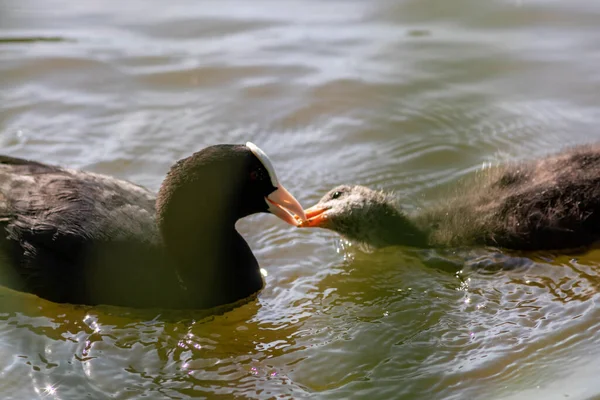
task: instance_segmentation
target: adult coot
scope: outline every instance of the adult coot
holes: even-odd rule
[[[269,158],[253,143],[242,145],[217,145],[209,147],[175,163],[164,180],[157,195],[140,186],[108,176],[63,168],[6,156],[0,157],[0,222],[4,231],[0,241],[1,283],[18,290],[30,292],[52,301],[88,304],[106,304],[145,307],[206,308],[233,302],[249,296],[261,289],[263,282],[258,263],[246,242],[235,228],[236,221],[253,213],[270,212],[292,225],[297,225],[294,214],[300,219],[305,218],[301,205],[279,182]]]
[[[305,210],[308,219],[301,226],[326,228],[337,232],[352,240],[365,243],[374,247],[397,245],[424,247],[492,246],[516,250],[553,250],[586,248],[596,245],[600,240],[600,144],[573,148],[536,161],[512,163],[483,170],[460,186],[455,194],[432,208],[413,214],[404,212],[392,194],[372,190],[362,186],[339,186],[327,193],[315,206]]]

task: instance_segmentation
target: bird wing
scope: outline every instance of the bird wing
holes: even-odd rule
[[[90,271],[82,265],[89,262],[92,255],[115,253],[116,249],[124,250],[134,245],[156,244],[160,241],[154,220],[154,195],[146,189],[128,182],[98,174],[72,170],[17,158],[0,156],[0,223],[5,230],[0,236],[0,244],[3,256],[13,268],[1,274],[0,279],[8,279],[8,285],[17,289],[30,291],[54,301],[68,301],[73,298],[78,299],[85,291],[83,274]],[[102,248],[112,250],[103,252]],[[72,291],[83,291],[79,294]]]

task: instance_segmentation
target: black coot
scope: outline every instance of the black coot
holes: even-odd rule
[[[2,283],[18,290],[30,292],[52,301],[86,304],[105,304],[144,307],[207,308],[238,301],[262,289],[263,282],[258,263],[247,244],[234,227],[238,219],[260,212],[270,212],[292,225],[304,217],[301,205],[279,182],[269,158],[256,145],[248,143],[244,145],[217,145],[209,147],[177,162],[168,173],[157,196],[144,188],[109,176],[62,168],[10,157],[0,157],[0,219],[4,232],[0,240]]]

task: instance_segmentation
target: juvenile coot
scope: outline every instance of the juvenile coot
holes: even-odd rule
[[[237,301],[253,294],[262,288],[263,282],[257,261],[247,244],[235,228],[236,221],[253,213],[270,212],[292,225],[297,225],[294,214],[300,219],[305,218],[301,205],[279,182],[269,158],[253,143],[242,145],[217,145],[209,147],[175,163],[164,180],[157,196],[146,189],[129,182],[98,174],[73,170],[5,156],[0,156],[0,223],[4,232],[0,240],[1,283],[18,290],[30,292],[52,301],[86,304],[105,304],[144,307],[207,308]]]
[[[319,227],[336,231],[349,239],[376,247],[399,245],[427,247],[490,246],[516,250],[552,250],[590,248],[600,242],[600,144],[573,148],[536,161],[512,163],[483,170],[460,186],[455,195],[431,208],[415,214],[407,214],[398,206],[396,196],[359,186],[340,186],[330,191],[314,206],[305,210],[308,220],[301,224],[305,227]]]

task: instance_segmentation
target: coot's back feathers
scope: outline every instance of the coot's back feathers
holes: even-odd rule
[[[145,189],[127,182],[96,174],[70,170],[14,158],[3,157],[0,163],[0,221],[5,232],[2,236],[2,252],[5,258],[4,269],[12,268],[16,270],[8,284],[16,289],[35,293],[52,301],[80,303],[122,303],[122,297],[130,297],[133,305],[148,299],[133,298],[136,293],[135,287],[123,288],[120,283],[125,280],[131,284],[133,277],[127,271],[135,270],[140,283],[144,283],[146,274],[157,274],[156,261],[161,259],[160,240],[154,219],[154,195]],[[106,297],[119,297],[117,302],[107,301]],[[175,282],[162,278],[166,286]],[[106,264],[106,268],[98,270],[100,264]],[[148,254],[154,255],[145,260]]]

